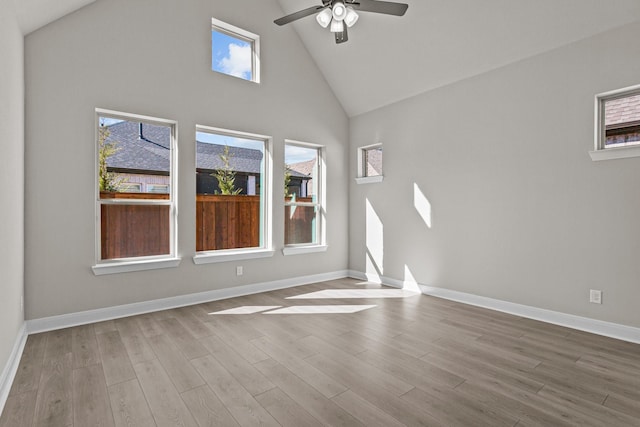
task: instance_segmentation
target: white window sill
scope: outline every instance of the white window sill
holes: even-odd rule
[[[362,177],[358,177],[356,178],[356,182],[357,184],[361,184],[378,183],[383,181],[384,176],[382,175],[377,175],[379,176]]]
[[[285,256],[311,253],[326,252],[329,246],[325,245],[313,245],[311,246],[290,246],[283,248],[282,252]]]
[[[276,251],[268,249],[260,249],[252,250],[242,249],[238,250],[232,249],[230,250],[224,250],[198,253],[192,258],[195,265],[203,264],[225,262],[251,259],[272,257]]]
[[[163,258],[158,259],[130,261],[109,262],[92,266],[93,273],[97,276],[101,275],[114,274],[128,272],[177,267],[181,263],[181,258]]]
[[[640,145],[634,145],[628,146],[602,149],[594,151],[590,151],[589,153],[593,161],[597,161],[606,160],[626,158],[636,157],[640,157]]]

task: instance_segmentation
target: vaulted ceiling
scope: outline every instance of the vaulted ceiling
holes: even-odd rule
[[[452,83],[614,28],[640,19],[640,0],[390,0],[408,3],[409,7],[404,17],[387,16],[363,12],[355,25],[350,29],[348,43],[336,45],[328,29],[321,28],[312,16],[290,24],[299,35],[349,116],[355,116],[428,90]],[[285,14],[317,4],[321,4],[321,0],[278,0]]]
[[[435,88],[443,86],[635,21],[640,20],[640,0],[398,0],[410,4],[405,17],[388,16],[362,12],[359,21],[350,30],[348,43],[336,45],[329,30],[321,28],[311,15],[281,29],[301,38],[348,115],[352,117]],[[26,34],[96,0],[14,0],[23,32]],[[270,20],[316,4],[321,4],[321,0],[277,0],[282,9],[274,8],[273,16],[265,17]]]

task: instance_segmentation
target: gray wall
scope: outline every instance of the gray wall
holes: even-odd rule
[[[593,148],[594,94],[640,83],[640,24],[633,24],[419,96],[352,119],[350,124],[351,164],[350,233],[350,269],[366,271],[366,251],[383,260],[378,267],[383,276],[401,280],[413,278],[419,283],[582,316],[639,327],[637,304],[640,299],[640,158],[592,162],[587,152]],[[356,168],[356,147],[377,142],[384,142],[384,183],[357,186],[353,181]],[[430,229],[414,208],[414,183],[430,202],[432,212]],[[603,289],[603,306],[588,303],[589,289]],[[382,248],[376,247],[376,234],[383,234]],[[367,199],[376,213],[367,216]]]
[[[0,368],[5,366],[24,318],[20,304],[23,293],[24,219],[24,90],[23,63],[23,38],[18,26],[12,0],[0,0],[0,104],[0,192],[1,207],[0,212],[0,286]]]
[[[276,0],[175,1],[169,0],[100,0],[31,34],[25,39],[26,95],[26,272],[25,276],[27,319],[32,319],[210,290],[346,269],[348,257],[348,201],[345,189],[348,173],[348,119],[292,28],[278,27],[271,20],[283,14]],[[195,124],[227,128],[274,136],[274,194],[278,195],[283,183],[284,138],[326,144],[328,164],[328,252],[285,257],[279,250],[273,258],[197,266],[190,260],[195,250]],[[183,260],[179,268],[94,277],[90,268],[94,263],[94,171],[94,109],[98,107],[177,120],[179,136],[179,226],[178,248]],[[261,35],[262,83],[258,85],[211,71],[210,28],[211,16]],[[283,200],[274,198],[274,232],[276,249],[283,247]],[[244,265],[244,276],[235,277],[235,265]]]

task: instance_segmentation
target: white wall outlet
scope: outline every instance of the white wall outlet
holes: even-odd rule
[[[602,291],[600,290],[590,290],[590,300],[589,298],[590,303],[601,304],[602,304]]]
[[[243,266],[237,266],[236,269],[236,275],[238,276],[242,276],[243,274]]]

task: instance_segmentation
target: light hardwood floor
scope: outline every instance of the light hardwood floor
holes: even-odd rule
[[[629,343],[431,297],[345,279],[153,313],[30,336],[0,422],[0,427],[45,426],[184,426],[373,426],[640,426],[640,346]]]

